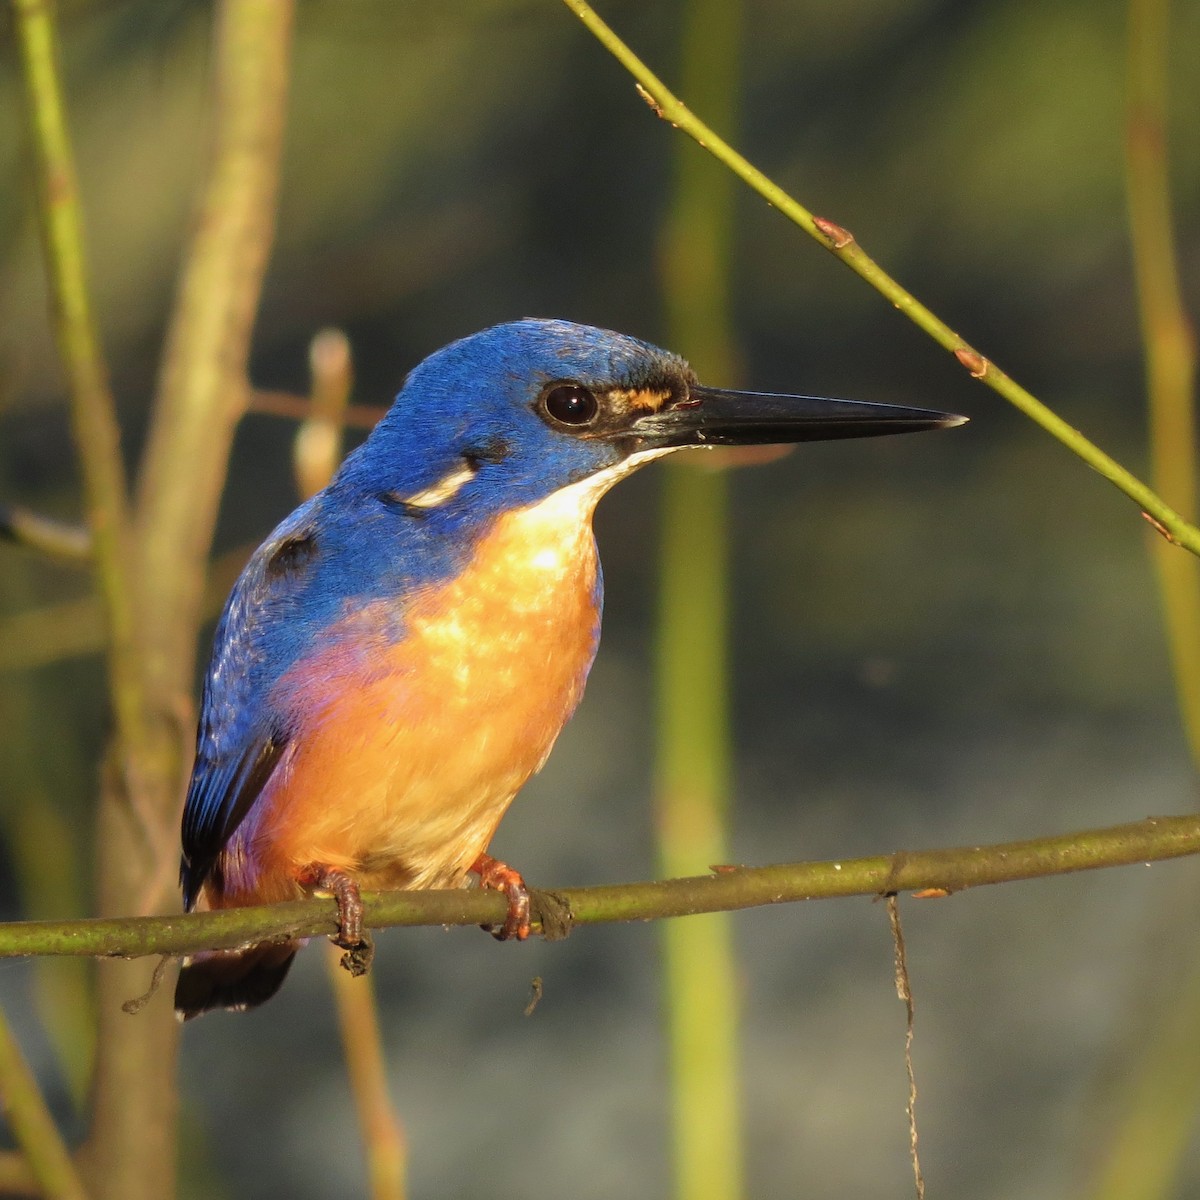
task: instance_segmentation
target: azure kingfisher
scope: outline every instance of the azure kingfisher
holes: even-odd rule
[[[614,484],[648,462],[685,448],[864,437],[953,426],[964,418],[928,410],[857,401],[728,391],[701,386],[685,360],[632,337],[563,321],[528,319],[494,327],[444,347],[411,371],[391,409],[325,488],[288,516],[253,555],[223,609],[206,678],[194,765],[183,815],[181,881],[185,907],[215,909],[295,899],[316,889],[337,896],[341,946],[365,946],[359,889],[452,887],[473,873],[508,896],[508,917],[496,936],[526,937],[530,899],[519,874],[486,854],[497,825],[520,787],[540,768],[579,701],[599,640],[602,584],[591,519],[598,500]],[[269,999],[282,983],[300,943],[292,940],[193,955],[184,965],[174,997],[182,1020],[216,1008],[245,1009]]]

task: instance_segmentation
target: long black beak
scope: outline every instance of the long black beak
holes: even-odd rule
[[[633,421],[628,431],[648,449],[714,445],[744,445],[800,442],[867,437],[953,427],[967,422],[965,417],[932,410],[861,401],[723,390],[693,386],[686,400]]]

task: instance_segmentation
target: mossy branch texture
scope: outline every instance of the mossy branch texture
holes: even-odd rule
[[[658,116],[695,140],[740,179],[854,271],[927,334],[956,357],[961,366],[1028,416],[1136,503],[1171,541],[1200,556],[1200,532],[1156,493],[1030,393],[968,343],[870,258],[849,231],[824,217],[815,216],[737,152],[713,130],[694,115],[583,0],[563,0],[602,45],[611,52],[637,82],[639,93]]]
[[[666,918],[808,900],[914,892],[954,893],[971,887],[1177,858],[1200,853],[1200,815],[1149,818],[1135,823],[1025,841],[970,847],[899,852],[867,858],[748,867],[717,867],[710,876],[534,893],[535,927],[548,939],[562,938],[576,925]],[[179,955],[261,941],[327,935],[337,932],[335,901],[319,897],[281,904],[175,916],[0,923],[0,958],[45,955],[136,957],[156,954]],[[364,893],[367,926],[376,929],[399,926],[499,924],[503,921],[507,903],[499,893],[459,890]]]

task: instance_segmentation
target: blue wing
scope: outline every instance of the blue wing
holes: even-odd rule
[[[204,689],[195,760],[183,814],[181,880],[186,908],[190,909],[228,839],[246,815],[271,776],[291,738],[290,715],[272,705],[271,688],[293,663],[302,643],[303,622],[296,619],[314,575],[319,553],[312,501],[287,518],[253,556],[232,591],[218,625]]]

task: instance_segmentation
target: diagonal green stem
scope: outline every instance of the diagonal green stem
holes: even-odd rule
[[[13,1036],[6,1017],[0,1011],[0,1101],[6,1121],[23,1153],[40,1193],[50,1200],[86,1200],[86,1196],[67,1148],[38,1088],[32,1073]]]
[[[563,1],[636,80],[642,95],[658,115],[689,136],[743,180],[751,188],[828,249],[944,348],[952,352],[967,371],[1001,395],[1124,493],[1166,531],[1171,540],[1200,556],[1200,530],[1163,501],[1160,496],[971,346],[882,269],[862,249],[850,233],[834,223],[812,214],[737,152],[686,107],[604,23],[585,0]]]

